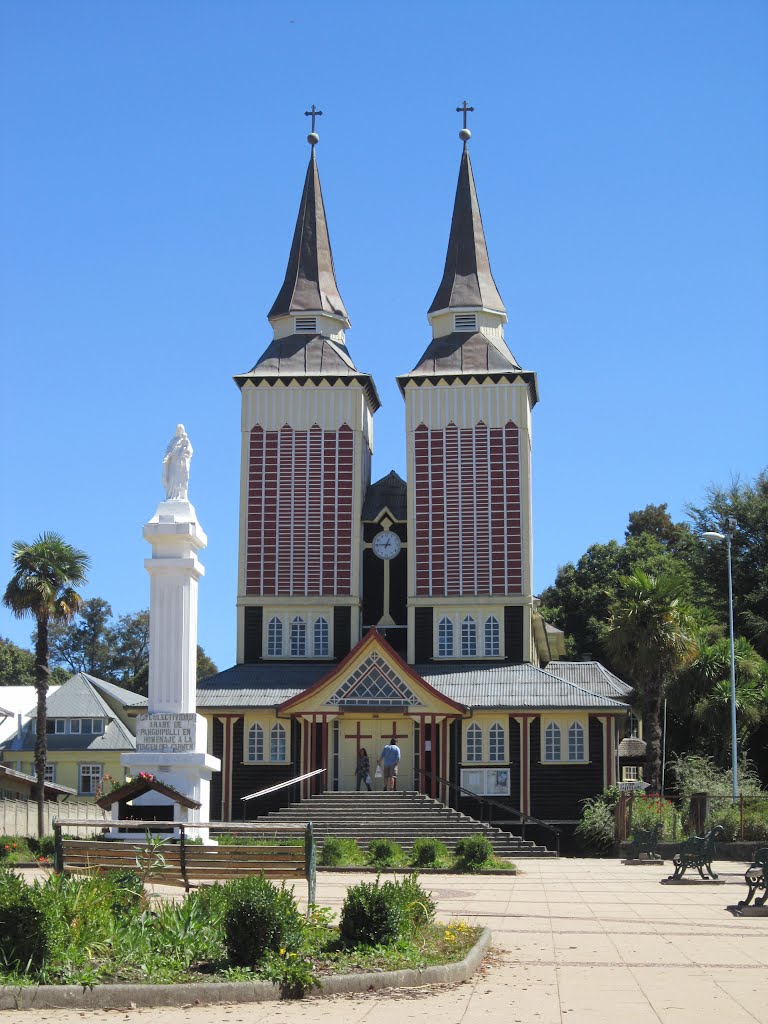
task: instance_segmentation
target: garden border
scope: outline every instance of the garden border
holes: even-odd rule
[[[154,984],[99,985],[89,988],[77,985],[57,986],[0,986],[0,1010],[77,1009],[81,1010],[150,1008],[163,1006],[212,1005],[223,1003],[253,1003],[281,999],[279,985],[270,981],[251,982],[208,982],[164,985]],[[462,960],[455,963],[429,966],[421,971],[410,969],[369,973],[321,976],[319,989],[313,989],[311,995],[322,997],[366,992],[386,988],[401,988],[458,983],[469,979],[480,965],[491,943],[491,932],[484,927],[477,941]]]

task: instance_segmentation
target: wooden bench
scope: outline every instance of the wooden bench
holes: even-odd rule
[[[650,860],[662,860],[657,849],[663,828],[660,822],[648,830],[633,829],[632,840],[627,851],[627,859],[639,859],[644,852]]]
[[[745,873],[745,881],[749,889],[747,898],[738,903],[738,908],[742,908],[750,905],[756,892],[760,889],[764,889],[764,894],[754,902],[754,906],[762,907],[768,898],[768,847],[764,847],[757,850],[752,863]]]
[[[171,886],[180,885],[187,891],[201,883],[230,880],[242,877],[260,875],[269,879],[306,879],[308,884],[308,904],[314,904],[316,885],[316,852],[312,824],[274,826],[234,823],[191,823],[123,820],[106,823],[102,820],[89,822],[82,820],[54,820],[55,851],[54,856],[54,872],[69,874],[91,874],[117,870],[132,870],[147,881]],[[132,831],[174,830],[158,844],[120,838],[99,840],[64,837],[62,830],[74,827],[106,831],[109,827]],[[190,841],[188,833],[204,827],[222,833],[275,839],[262,845],[200,845]],[[295,840],[294,844],[281,844],[277,836]]]
[[[688,868],[696,868],[703,880],[708,881],[702,869],[706,869],[710,879],[717,880],[719,876],[712,871],[711,863],[716,854],[715,842],[717,836],[724,831],[722,824],[713,828],[703,837],[693,836],[680,845],[672,859],[675,867],[674,874],[668,877],[668,881],[680,881]]]

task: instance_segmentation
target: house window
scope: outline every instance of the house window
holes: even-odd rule
[[[262,727],[255,723],[249,730],[248,735],[248,760],[254,762],[259,762],[264,760],[264,733]]]
[[[55,719],[55,730],[56,734],[62,734],[66,732],[66,719]]]
[[[282,635],[283,629],[281,620],[275,616],[269,620],[268,627],[268,635],[267,650],[268,656],[274,656],[278,657],[282,655]]]
[[[81,723],[80,719],[70,719],[70,734],[80,734],[81,730]]]
[[[634,738],[639,738],[639,721],[637,717],[634,713],[630,712],[628,718],[628,729],[627,736]]]
[[[622,769],[623,781],[639,781],[639,770],[638,766],[624,766]]]
[[[323,617],[320,617],[315,620],[314,627],[314,652],[315,656],[328,656],[329,652],[329,628],[327,620]]]
[[[494,723],[490,729],[489,738],[489,761],[506,761],[505,750],[505,738],[503,726],[498,723]]]
[[[585,759],[584,736],[584,729],[577,721],[570,725],[568,733],[568,756],[570,761],[581,761]]]
[[[47,763],[45,767],[44,777],[45,783],[55,783],[56,771],[56,764]]]
[[[470,616],[466,616],[462,623],[462,640],[461,642],[462,656],[469,657],[477,655],[477,633],[475,620]]]
[[[290,652],[292,657],[302,657],[306,656],[306,624],[303,618],[297,616],[291,621],[290,640]]]
[[[80,733],[90,735],[92,734],[92,719],[82,719],[80,723]]]
[[[445,616],[439,621],[438,628],[438,655],[441,657],[449,657],[453,655],[453,624],[450,618]]]
[[[105,730],[104,729],[104,719],[91,719],[92,725],[92,734],[103,734]]]
[[[485,650],[484,652],[486,656],[500,656],[500,633],[499,620],[494,616],[490,616],[485,623]]]
[[[482,732],[480,727],[477,723],[473,723],[468,727],[466,740],[467,752],[467,761],[482,761]]]
[[[81,764],[79,767],[79,791],[80,795],[94,795],[101,781],[102,775],[102,766],[97,764]]]
[[[555,722],[550,722],[547,727],[545,733],[545,761],[559,761],[561,758],[561,732],[559,727]]]
[[[277,722],[272,728],[270,732],[270,761],[286,761],[286,732],[284,727]]]

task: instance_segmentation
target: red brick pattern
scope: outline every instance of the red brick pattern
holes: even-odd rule
[[[337,431],[325,431],[316,426],[302,432],[285,425],[278,431],[266,431],[258,425],[252,429],[250,443],[247,524],[246,593],[250,595],[350,595],[351,568],[353,481],[353,436],[351,428],[344,425]]]
[[[415,431],[415,508],[414,531],[416,566],[416,592],[418,596],[480,594],[519,594],[522,589],[522,561],[519,432],[514,422],[491,430],[482,422],[471,428],[459,429],[452,423],[444,430],[431,430],[422,423]]]

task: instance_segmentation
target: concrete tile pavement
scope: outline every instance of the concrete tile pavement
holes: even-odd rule
[[[590,1024],[620,1020],[622,1024],[690,1024],[768,1022],[765,975],[768,964],[768,918],[736,918],[726,908],[745,896],[744,865],[728,864],[722,874],[726,885],[661,886],[660,881],[670,873],[669,865],[630,869],[613,860],[525,861],[518,876],[425,876],[423,881],[437,899],[441,920],[459,917],[487,926],[493,931],[495,952],[477,975],[464,984],[435,990],[417,989],[275,1004],[118,1011],[38,1011],[34,1019],[42,1024],[102,1024],[123,1021],[139,1024],[239,1024],[313,1024],[330,1021],[346,1024],[400,1024],[428,1016],[446,1024]],[[339,910],[347,887],[358,877],[322,873],[318,880],[318,901]],[[29,1014],[0,1012],[0,1024],[31,1021]]]

